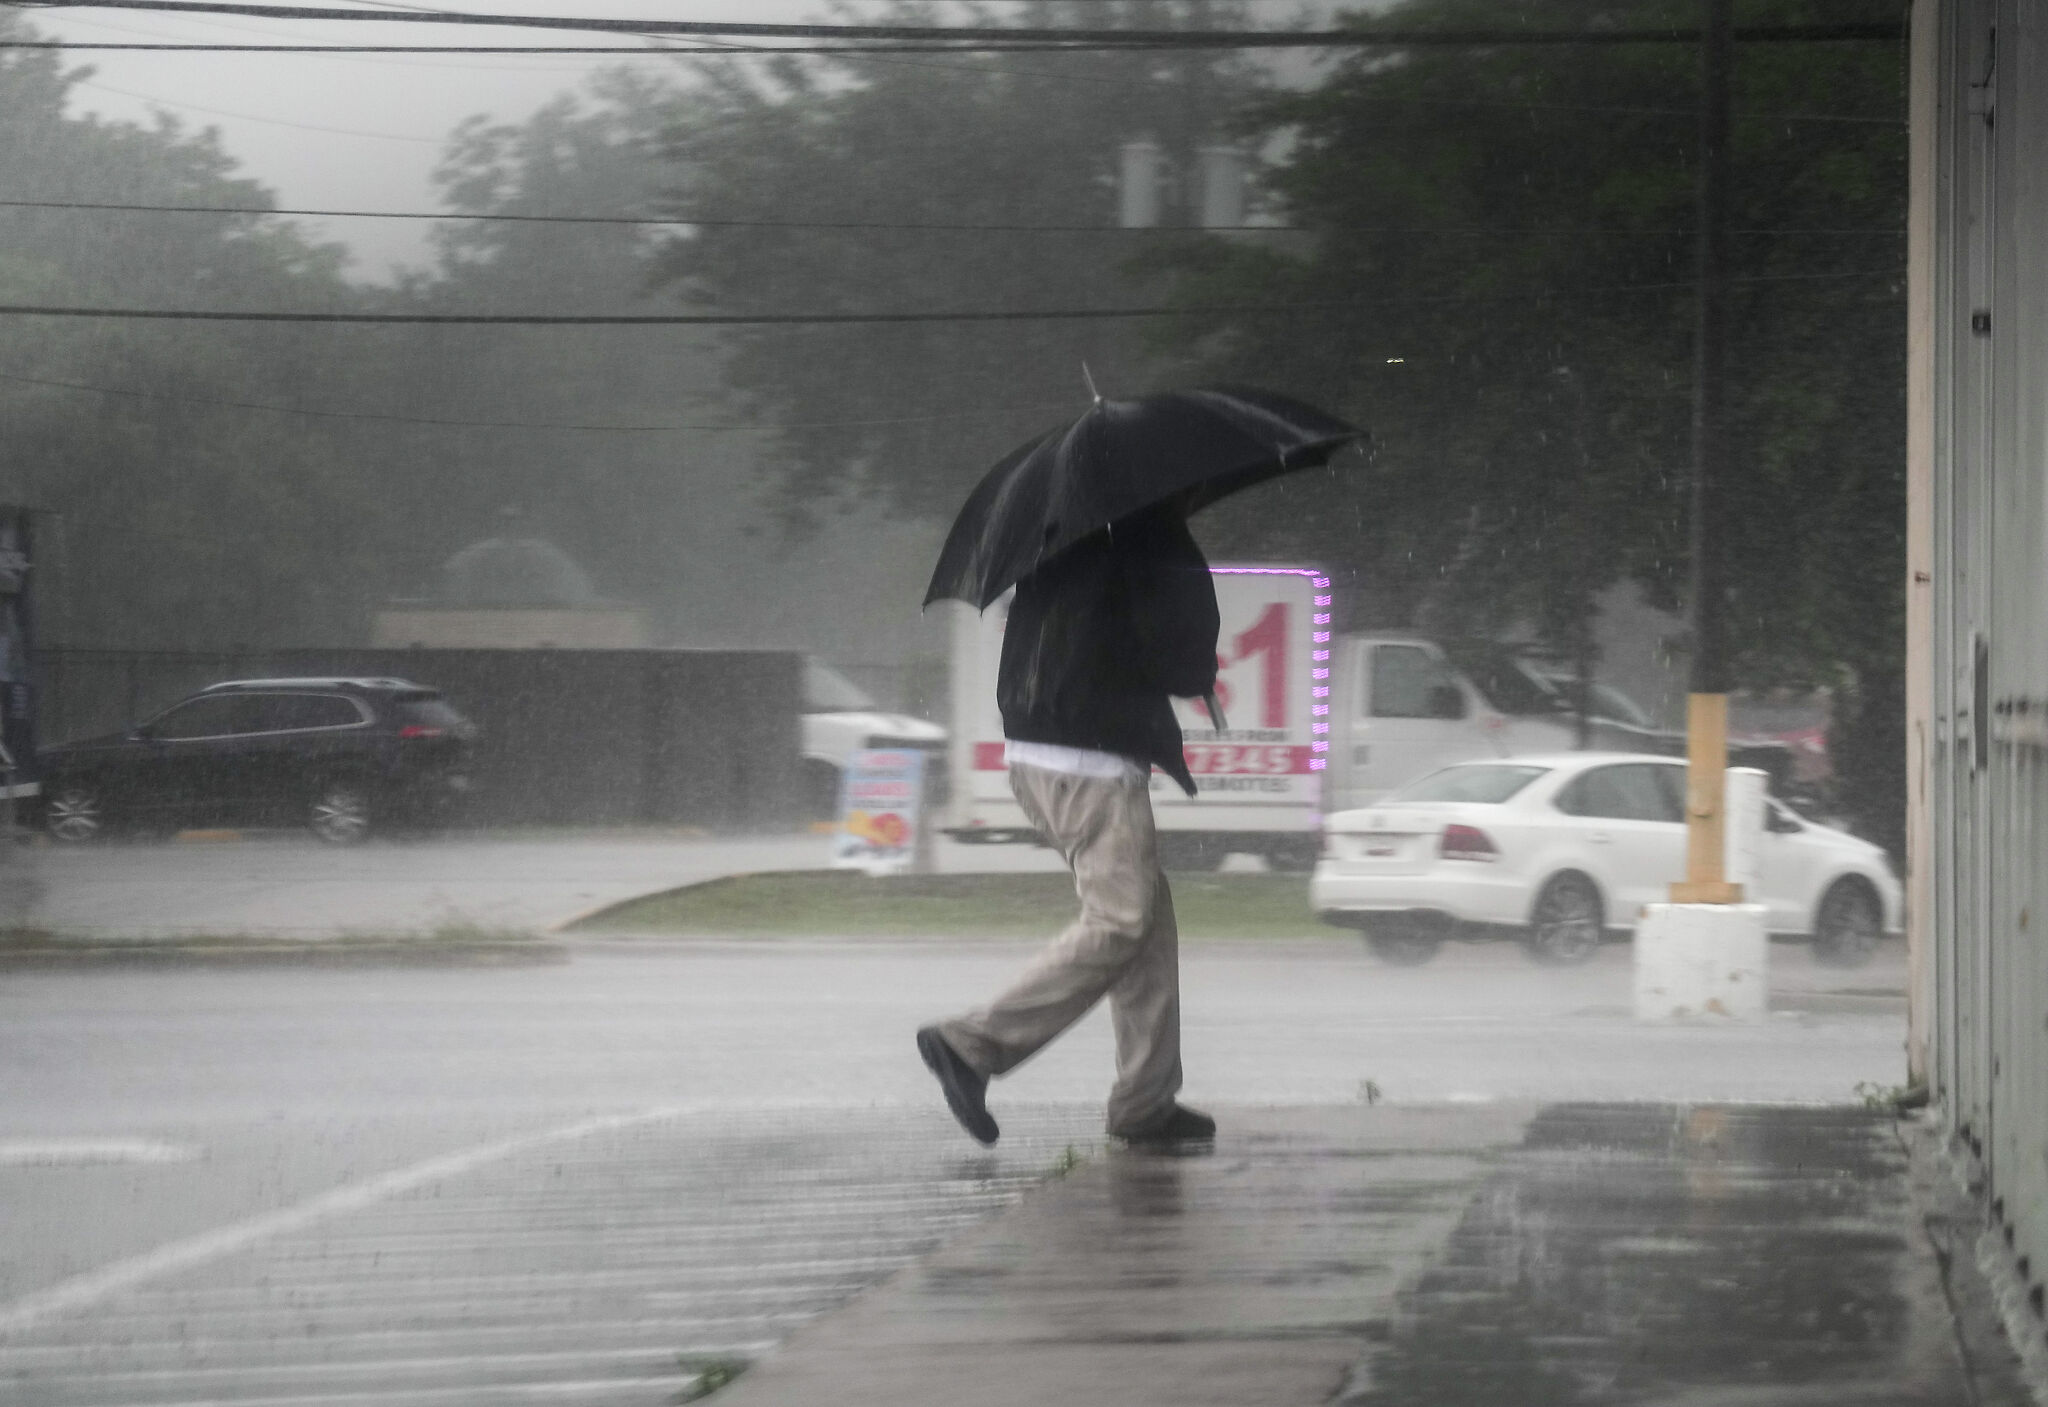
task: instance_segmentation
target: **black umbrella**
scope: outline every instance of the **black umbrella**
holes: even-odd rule
[[[1119,519],[1181,494],[1191,512],[1240,489],[1291,471],[1325,464],[1334,452],[1365,432],[1304,403],[1263,390],[1219,388],[1168,392],[1125,401],[1100,399],[1078,419],[1027,442],[995,465],[973,491],[950,529],[924,602],[951,598],[983,608],[1050,558]]]

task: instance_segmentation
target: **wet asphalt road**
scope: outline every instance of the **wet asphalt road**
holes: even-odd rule
[[[588,1383],[621,1383],[616,1400],[651,1401],[649,1382],[674,1380],[675,1331],[650,1327],[681,1312],[646,1295],[697,1295],[726,1320],[689,1340],[708,1351],[769,1340],[1005,1200],[1068,1144],[1088,1145],[1111,1064],[1106,1017],[1100,1012],[995,1091],[1013,1133],[991,1159],[951,1128],[908,1039],[918,1022],[986,996],[1029,955],[1023,944],[588,944],[561,966],[472,970],[115,970],[6,973],[0,990],[0,1386],[14,1373],[19,1402],[297,1401],[310,1395],[277,1345],[345,1321],[348,1363],[311,1385],[310,1400],[344,1402],[418,1360],[422,1393],[525,1370],[501,1360],[524,1343],[518,1326],[536,1321],[596,1324],[618,1358],[530,1360],[565,1400],[615,1400]],[[1859,1082],[1899,1083],[1903,1008],[1884,1000],[1803,998],[1758,1029],[1640,1028],[1627,1017],[1627,950],[1577,972],[1535,969],[1513,948],[1455,948],[1428,969],[1387,969],[1342,943],[1189,945],[1185,959],[1187,1098],[1220,1106],[1356,1103],[1367,1084],[1398,1103],[1581,1099],[1845,1101]],[[378,1256],[404,1252],[421,1270],[390,1279],[360,1276]],[[1804,952],[1779,948],[1786,985],[1799,987]],[[415,1324],[425,1300],[447,1305],[456,1323]],[[143,1345],[114,1363],[108,1343]]]

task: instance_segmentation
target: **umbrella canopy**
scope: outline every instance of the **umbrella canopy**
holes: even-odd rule
[[[942,550],[924,602],[957,598],[983,609],[1043,562],[1113,522],[1181,494],[1190,512],[1246,487],[1294,470],[1325,464],[1333,452],[1365,434],[1354,426],[1292,398],[1253,389],[1216,388],[1168,392],[1131,400],[1099,400],[1080,418],[1021,445],[993,467],[968,497]]]

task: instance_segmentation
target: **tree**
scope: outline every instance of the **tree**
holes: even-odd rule
[[[363,516],[333,441],[292,418],[247,410],[247,403],[295,404],[327,379],[317,350],[296,330],[213,325],[61,322],[17,317],[0,320],[0,403],[8,441],[1,497],[45,510],[45,637],[87,644],[214,645],[319,636],[354,626],[360,581],[370,570]],[[12,301],[93,304],[192,302],[217,306],[347,306],[341,250],[308,242],[286,223],[264,215],[178,215],[13,208],[0,212],[0,290]],[[63,71],[55,54],[16,50],[0,56],[0,188],[29,199],[268,208],[270,193],[237,173],[212,132],[191,133],[169,117],[148,126],[73,118],[63,112],[67,88],[89,71]],[[0,36],[28,38],[34,33],[16,17],[0,15]]]
[[[1384,620],[1487,628],[1525,620],[1566,652],[1580,645],[1595,592],[1631,579],[1672,605],[1684,587],[1690,391],[1696,56],[1686,46],[1500,47],[1366,52],[1340,61],[1325,83],[1256,106],[1246,129],[1287,150],[1265,182],[1274,210],[1305,232],[1251,243],[1217,241],[1168,261],[1187,307],[1269,306],[1274,312],[1196,315],[1170,325],[1167,351],[1193,357],[1212,375],[1254,376],[1326,399],[1373,429],[1377,453],[1369,475],[1339,475],[1225,510],[1224,535],[1252,550],[1283,542],[1351,569]],[[1897,50],[1887,45],[1744,45],[1736,68],[1730,574],[1738,674],[1746,686],[1831,684],[1846,704],[1845,737],[1893,712],[1902,638],[1904,113]],[[1411,0],[1358,23],[1408,27],[1589,29],[1690,23],[1697,7],[1663,0],[1560,0],[1504,6],[1497,0]],[[1759,0],[1741,18],[1757,25],[1846,18],[1843,6]],[[1870,4],[1865,17],[1896,19],[1893,6]]]
[[[676,100],[666,149],[675,173],[672,213],[706,218],[663,249],[658,271],[679,296],[702,308],[747,313],[1094,309],[1143,303],[1151,290],[1128,257],[1141,243],[1185,241],[1187,231],[1137,235],[1116,228],[1118,145],[1150,135],[1189,163],[1249,79],[1243,64],[1211,54],[1032,54],[1021,56],[837,57],[816,64],[790,59],[748,71],[720,61]],[[1083,363],[1109,395],[1144,391],[1163,371],[1132,322],[1024,322],[752,329],[732,334],[724,377],[753,413],[782,424],[775,446],[786,510],[801,519],[858,495],[911,518],[943,519],[999,453],[1087,405]],[[1129,27],[1221,22],[1242,16],[1238,6],[1151,0],[1033,6],[1026,23]],[[809,221],[807,228],[712,221]]]

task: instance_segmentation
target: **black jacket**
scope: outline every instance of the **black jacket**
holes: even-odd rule
[[[1063,552],[1019,583],[1008,617],[996,690],[1007,738],[1110,752],[1161,768],[1192,797],[1196,790],[1184,759],[1181,731],[1168,696],[1196,698],[1214,688],[1219,617],[1212,579],[1203,556],[1179,514],[1162,510],[1129,518]]]

